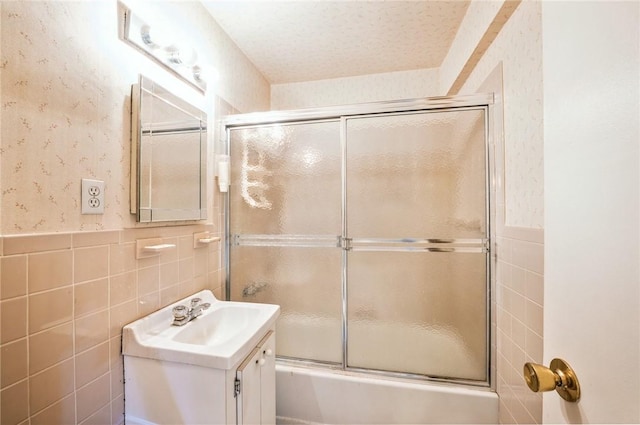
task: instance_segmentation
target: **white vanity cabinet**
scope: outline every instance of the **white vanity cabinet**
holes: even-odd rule
[[[125,356],[124,362],[125,380],[125,413],[127,425],[224,424],[275,424],[275,332],[272,329],[237,367],[227,370],[208,368],[194,365],[144,358]]]
[[[275,424],[275,323],[280,311],[278,305],[217,301],[210,291],[201,291],[195,298],[183,300],[123,327],[123,343],[125,394],[125,418],[127,425],[224,424]],[[196,300],[211,304],[202,314],[193,318],[183,326],[172,326],[172,308],[177,305],[184,305]]]

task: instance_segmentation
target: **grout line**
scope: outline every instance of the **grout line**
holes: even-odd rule
[[[109,380],[109,413],[110,423],[113,424],[113,413],[112,402],[113,404],[112,396],[113,392],[112,365],[112,361],[111,357],[112,353],[112,342],[110,337],[111,303],[111,299],[112,265],[112,251],[110,246],[107,252],[107,259],[108,281],[107,285],[108,289],[107,298],[107,313],[108,331],[106,340],[107,344],[107,361]],[[121,238],[119,233],[118,241],[120,241]],[[121,246],[118,242],[119,251]]]
[[[28,419],[29,421],[32,415],[30,387],[31,381],[31,375],[30,371],[31,367],[30,362],[30,334],[29,330],[30,326],[30,317],[29,310],[30,306],[29,291],[29,266],[30,256],[26,255],[25,263],[26,271],[25,269],[26,285],[26,298],[25,321],[26,342],[27,372],[26,370],[27,378],[27,405]]]
[[[74,422],[77,423],[78,408],[77,391],[76,384],[77,380],[76,363],[76,343],[75,345],[76,330],[75,326],[76,310],[75,299],[76,295],[75,272],[76,253],[76,249],[72,248],[71,264],[72,276],[72,310],[71,314],[73,325],[72,332],[73,342],[72,340],[73,354],[73,387],[74,409]],[[73,243],[73,236],[72,241]]]

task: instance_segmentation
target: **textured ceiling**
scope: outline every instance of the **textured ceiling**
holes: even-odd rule
[[[276,1],[202,0],[202,2],[223,29],[271,83],[276,84],[437,67],[442,63],[469,4],[466,0],[368,1]]]

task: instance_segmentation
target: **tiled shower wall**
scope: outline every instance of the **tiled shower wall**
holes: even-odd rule
[[[220,299],[223,294],[219,243],[200,248],[193,248],[193,233],[207,230],[215,232],[215,226],[195,225],[131,230],[6,237],[2,239],[0,302],[0,421],[3,425],[18,424],[55,424],[70,423],[93,424],[123,424],[124,403],[123,364],[121,353],[121,332],[124,325],[155,310],[203,289],[211,289]],[[161,236],[163,243],[176,244],[175,248],[154,257],[136,260],[135,240]]]
[[[496,282],[497,292],[497,390],[500,397],[500,422],[525,424],[542,423],[542,394],[531,392],[527,387],[523,378],[523,366],[525,362],[541,363],[543,354],[543,275],[544,271],[543,248],[543,231],[523,228],[506,227],[497,238],[497,252],[498,258]]]

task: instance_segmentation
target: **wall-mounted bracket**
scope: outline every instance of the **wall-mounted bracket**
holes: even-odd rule
[[[205,232],[193,233],[193,248],[202,248],[207,246],[212,243],[220,241],[222,239],[218,236],[213,236],[210,232],[206,231]]]
[[[136,241],[136,259],[140,259],[145,258],[156,256],[165,251],[177,248],[175,244],[171,244],[163,243],[162,238],[150,238],[148,239],[141,239]]]

